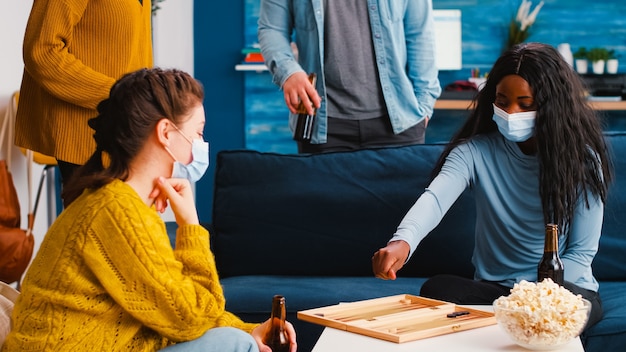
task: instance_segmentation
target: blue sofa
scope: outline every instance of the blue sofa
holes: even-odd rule
[[[263,322],[270,314],[272,296],[279,293],[286,297],[288,317],[298,331],[299,351],[310,351],[324,327],[297,320],[296,311],[345,302],[405,293],[417,295],[424,280],[434,274],[446,273],[472,277],[474,269],[470,261],[474,244],[475,207],[472,193],[468,191],[462,195],[440,224],[422,243],[395,281],[384,281],[372,277],[371,254],[385,245],[401,219],[429,181],[432,168],[443,148],[442,144],[433,144],[310,155],[288,155],[241,150],[219,152],[217,159],[212,222],[209,226],[211,244],[226,297],[226,308],[247,321]],[[626,134],[606,134],[615,156],[616,181],[612,186],[606,208],[605,219],[599,252],[593,264],[605,310],[603,319],[582,336],[586,351],[619,351],[626,346],[626,185]]]

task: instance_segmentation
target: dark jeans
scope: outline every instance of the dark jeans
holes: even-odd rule
[[[57,162],[59,169],[61,177],[62,189],[69,181],[72,175],[81,165],[70,163],[60,160],[57,159]],[[66,206],[65,202],[63,200],[64,206]]]
[[[372,147],[395,146],[418,144],[423,144],[425,140],[425,120],[399,134],[394,134],[388,115],[383,117],[360,120],[352,120],[328,117],[327,130],[327,142],[323,144],[312,144],[308,142],[298,142],[298,153],[317,153],[333,151],[345,151],[354,150]]]
[[[441,300],[458,304],[473,305],[488,304],[492,304],[494,300],[501,296],[510,294],[511,288],[492,282],[475,280],[451,275],[436,275],[429,279],[423,284],[420,292],[420,296]],[[566,281],[563,286],[575,294],[579,294],[584,298],[590,301],[592,306],[589,318],[585,329],[591,327],[601,319],[603,314],[602,304],[599,296],[597,292],[585,289]]]

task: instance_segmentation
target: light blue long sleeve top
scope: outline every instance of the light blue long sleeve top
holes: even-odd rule
[[[427,117],[432,117],[434,104],[441,92],[435,60],[434,25],[431,0],[367,0],[375,55],[383,95],[394,132],[399,133],[415,125]],[[309,73],[314,72],[318,74],[316,88],[322,100],[321,106],[318,110],[311,142],[317,144],[326,142],[327,125],[326,94],[324,71],[324,13],[323,0],[262,0],[258,23],[258,38],[262,53],[269,70],[272,74],[274,83],[281,87],[292,74],[302,71]],[[290,45],[294,30],[296,43],[298,50],[298,60],[294,55]],[[295,125],[296,114],[289,114],[289,125],[292,131]]]
[[[475,232],[475,247],[472,258],[475,269],[475,279],[493,281],[509,287],[522,280],[537,281],[537,266],[543,254],[545,227],[539,189],[539,165],[537,156],[530,156],[522,153],[516,143],[509,141],[497,132],[488,135],[478,136],[452,150],[439,173],[404,217],[391,240],[405,240],[410,246],[410,257],[424,237],[435,228],[452,205],[467,187],[472,188],[475,196],[477,218]],[[559,235],[559,251],[564,267],[564,279],[588,290],[598,291],[598,284],[592,273],[591,264],[598,249],[603,219],[604,205],[598,197],[588,194],[589,207],[582,196],[578,201],[568,233]]]

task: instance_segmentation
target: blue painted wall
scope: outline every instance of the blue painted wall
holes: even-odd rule
[[[531,28],[531,35],[528,40],[542,42],[556,46],[561,43],[570,43],[573,51],[582,46],[589,48],[597,46],[615,50],[622,57],[619,72],[626,72],[626,2],[621,0],[588,1],[578,0],[546,0],[535,23]],[[462,72],[446,71],[440,73],[440,79],[443,86],[455,79],[464,79],[472,68],[477,67],[483,72],[488,71],[503,49],[510,20],[516,13],[521,0],[490,0],[486,1],[470,0],[434,0],[433,7],[439,9],[462,9],[463,68]],[[533,9],[540,1],[533,0]]]
[[[205,104],[207,111],[207,122],[206,135],[211,144],[211,156],[214,161],[218,150],[243,148],[290,153],[297,151],[287,128],[287,110],[282,99],[282,92],[272,83],[269,73],[237,72],[233,67],[242,60],[241,49],[256,42],[256,28],[259,0],[234,0],[221,2],[195,1],[194,5],[196,77],[204,83],[207,93]],[[532,28],[530,40],[544,42],[555,46],[566,41],[575,50],[581,46],[590,47],[601,46],[616,50],[620,57],[619,72],[626,72],[626,0],[587,1],[579,0],[547,0]],[[440,80],[443,86],[457,79],[467,79],[472,68],[479,68],[481,72],[487,72],[502,50],[510,19],[516,12],[521,0],[432,0],[435,9],[458,9],[462,10],[463,70],[440,72]],[[210,221],[210,202],[212,195],[214,169],[212,165],[204,179],[198,183],[198,206],[202,221]],[[439,112],[435,114],[426,137],[437,140],[446,137],[438,134],[437,126],[458,124],[465,114],[455,112]],[[539,0],[533,0],[534,6]]]
[[[234,70],[234,65],[241,60],[241,49],[244,45],[243,37],[244,17],[244,7],[242,1],[225,1],[221,2],[203,1],[194,1],[194,44],[195,76],[203,83],[205,90],[205,101],[206,117],[205,138],[210,144],[210,157],[212,161],[206,174],[201,181],[196,184],[197,206],[201,222],[210,222],[212,218],[211,211],[216,154],[220,150],[244,148],[245,144],[244,105],[244,78],[242,74]]]

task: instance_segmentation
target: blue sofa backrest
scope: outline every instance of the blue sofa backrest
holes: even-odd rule
[[[219,272],[222,277],[246,275],[372,276],[371,259],[373,253],[386,244],[402,218],[430,181],[432,168],[443,149],[443,145],[417,145],[311,155],[287,155],[244,150],[220,152],[217,157],[211,242]],[[409,263],[399,272],[400,276],[427,277],[440,272],[472,277],[474,270],[470,260],[474,245],[475,207],[471,192],[465,192],[439,225],[420,245]],[[599,250],[593,264],[594,275],[600,280],[626,280],[626,133],[605,135],[614,159],[615,180],[610,189]]]
[[[385,246],[402,218],[430,181],[431,170],[443,149],[443,145],[420,145],[312,155],[288,155],[245,150],[220,152],[217,157],[211,241],[219,272],[222,277],[241,275],[268,274],[279,275],[372,276],[371,257],[376,250]],[[437,229],[426,238],[411,260],[399,274],[403,276],[429,276],[436,273],[449,273],[472,277],[473,269],[470,260],[473,247],[475,212],[471,195],[467,194],[460,198]]]
[[[599,250],[592,265],[594,274],[597,279],[602,281],[621,280],[626,279],[626,133],[606,133],[606,139],[611,151],[615,175],[614,181],[610,188],[607,201],[605,208],[604,220]]]

